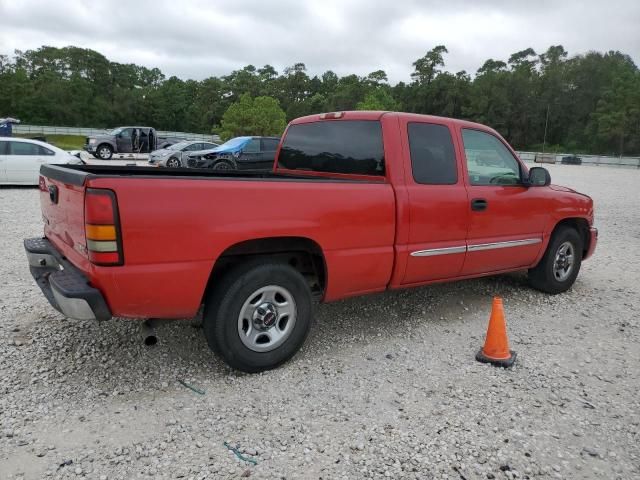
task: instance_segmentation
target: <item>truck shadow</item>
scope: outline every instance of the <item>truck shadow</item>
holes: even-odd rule
[[[179,379],[209,389],[230,376],[244,376],[233,371],[211,352],[196,320],[166,322],[157,328],[158,344],[149,348],[143,344],[139,322],[119,319],[100,323],[65,320],[42,302],[42,317],[23,324],[26,328],[18,335],[33,338],[35,343],[20,348],[32,349],[34,367],[47,373],[31,387],[45,386],[65,397],[71,394],[98,398],[116,395],[143,394],[181,387],[176,385]],[[486,310],[493,295],[511,296],[527,288],[525,276],[520,273],[371,295],[318,306],[316,310],[316,322],[302,352],[278,370],[296,369],[309,361],[314,362],[319,358],[375,341],[381,336],[384,341],[404,339],[408,328],[415,329],[429,323],[459,323],[478,317],[478,309]],[[65,385],[83,382],[83,391],[70,393]]]

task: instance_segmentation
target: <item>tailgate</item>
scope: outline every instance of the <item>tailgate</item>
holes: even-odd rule
[[[45,165],[41,167],[39,184],[41,205],[45,235],[57,249],[77,267],[86,272],[90,267],[86,244],[84,221],[84,208],[85,182],[87,173],[55,165]]]

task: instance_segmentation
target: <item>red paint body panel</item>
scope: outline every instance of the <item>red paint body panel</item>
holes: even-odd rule
[[[284,181],[241,181],[206,179],[140,179],[132,177],[123,179],[103,178],[88,181],[92,188],[112,188],[117,194],[123,238],[125,265],[121,267],[92,267],[88,273],[92,283],[102,291],[115,316],[172,318],[193,316],[198,310],[206,284],[216,259],[232,245],[249,239],[273,237],[304,237],[315,241],[323,250],[328,272],[328,287],[324,299],[330,300],[384,288],[389,279],[394,260],[395,208],[392,187],[386,183],[367,183]]]
[[[111,176],[90,175],[81,188],[47,178],[41,196],[46,236],[103,294],[114,316],[131,317],[181,318],[194,316],[199,308],[215,262],[229,247],[248,240],[275,237],[303,237],[316,243],[323,252],[327,273],[324,301],[395,288],[466,278],[532,267],[542,255],[555,225],[564,218],[583,218],[593,225],[593,201],[582,194],[554,187],[478,187],[469,185],[460,129],[467,126],[500,136],[490,128],[464,121],[420,115],[383,112],[347,112],[339,119],[321,120],[318,114],[295,120],[291,124],[322,121],[377,120],[382,124],[386,177],[378,177],[283,170],[274,165],[274,178],[143,177],[132,171],[131,175]],[[458,164],[458,183],[454,185],[421,185],[413,180],[407,135],[408,122],[438,123],[450,128]],[[123,266],[103,267],[92,265],[87,258],[84,228],[84,189],[101,187],[115,192],[119,212],[124,260]],[[540,237],[542,242],[521,247],[433,256],[411,256],[411,252]],[[483,212],[470,211],[470,201],[478,195],[488,200],[489,208]],[[46,188],[55,184],[60,193],[60,202],[53,206]],[[593,233],[587,257],[594,251],[597,236]],[[292,174],[308,178],[287,178]]]

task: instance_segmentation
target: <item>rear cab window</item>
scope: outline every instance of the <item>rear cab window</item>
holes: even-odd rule
[[[384,177],[385,173],[382,127],[378,120],[329,120],[307,123],[294,124],[289,127],[281,147],[277,165],[282,169],[316,172]]]

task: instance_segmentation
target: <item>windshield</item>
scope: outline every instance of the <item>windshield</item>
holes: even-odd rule
[[[166,149],[171,150],[178,151],[176,150],[181,150],[191,144],[191,142],[180,142],[167,147],[166,148]]]
[[[237,137],[232,139],[231,139],[226,142],[218,147],[221,148],[231,148],[240,146],[247,142],[251,137]]]
[[[109,132],[109,135],[116,136],[121,132],[122,132],[123,128],[124,127],[119,127]]]

